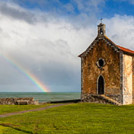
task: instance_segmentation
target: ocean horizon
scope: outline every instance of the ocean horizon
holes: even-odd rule
[[[58,101],[67,100],[80,99],[80,97],[81,93],[79,92],[0,92],[0,98],[20,98],[29,97],[33,97],[34,99],[35,100],[36,100],[43,103],[43,102]]]

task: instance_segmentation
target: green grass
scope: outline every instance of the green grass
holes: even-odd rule
[[[42,105],[0,105],[0,114],[3,114],[8,113],[21,111],[33,109],[43,107],[50,105],[51,104],[46,104]]]
[[[28,133],[35,134],[91,134],[123,134],[134,134],[134,105],[124,106],[105,105],[101,104],[100,104],[78,103],[80,104],[71,104],[66,106],[62,106],[45,110],[36,112],[25,113],[25,114],[8,117],[4,118],[0,118],[0,130],[1,130],[3,134],[24,134]],[[2,131],[1,129],[2,126]]]

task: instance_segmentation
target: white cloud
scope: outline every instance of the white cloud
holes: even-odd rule
[[[91,23],[96,19],[94,15],[91,15],[90,19],[91,21],[87,27],[89,20],[89,16],[85,14],[81,14],[76,20],[68,20],[62,17],[54,16],[48,13],[44,13],[39,11],[30,11],[22,8],[14,4],[12,5],[7,4],[3,6],[0,10],[0,51],[3,55],[7,55],[14,59],[22,66],[23,66],[29,70],[39,78],[45,84],[53,91],[80,91],[80,60],[77,56],[85,50],[95,38],[97,34],[97,28],[96,23]],[[133,48],[134,28],[134,16],[121,16],[117,15],[112,18],[108,19],[104,19],[107,29],[107,34],[114,42],[118,44],[129,48]],[[2,62],[3,66],[0,67],[0,91],[4,91],[2,90],[5,89],[9,91],[17,91],[19,86],[19,91],[27,91],[27,86],[31,92],[32,90],[37,91],[35,86],[21,73],[15,68],[3,59]],[[83,18],[87,26],[80,25],[78,20],[83,17]],[[92,2],[96,8],[99,3]],[[79,5],[79,9],[84,9],[83,5]],[[70,6],[68,10],[73,10]],[[4,6],[6,7],[6,11],[4,10]]]
[[[77,57],[81,52],[85,50],[87,45],[91,40],[95,34],[93,31],[94,28],[85,28],[81,27],[77,28],[72,24],[68,21],[63,20],[65,19],[54,18],[50,22],[51,15],[49,19],[48,16],[43,14],[44,18],[46,17],[47,21],[43,19],[39,19],[42,14],[43,13],[39,12],[35,12],[33,15],[35,19],[38,18],[38,20],[33,23],[24,18],[21,12],[17,14],[11,14],[7,12],[1,12],[0,15],[1,20],[0,25],[0,41],[1,39],[0,47],[0,51],[3,55],[7,55],[12,58],[16,60],[21,66],[23,66],[32,72],[47,85],[51,88],[56,87],[51,90],[56,91],[69,91],[74,90],[80,91],[80,58]],[[5,83],[13,85],[20,84],[20,86],[24,87],[23,77],[15,69],[10,74],[11,78],[7,75],[3,76],[4,75],[2,69],[0,69],[1,74],[0,77],[5,77],[7,80],[3,79]],[[6,8],[10,8],[10,10],[16,10],[16,5],[9,6],[7,3]],[[27,10],[20,8],[19,10],[25,12],[30,17],[31,12]],[[7,79],[12,79],[16,83],[9,83]],[[10,68],[14,68],[10,64],[5,70],[5,72]],[[28,86],[32,84],[27,82],[29,81],[25,82]],[[20,19],[18,18],[19,14],[23,17]],[[9,86],[13,89],[14,91],[13,86]],[[59,88],[64,86],[64,89]],[[20,90],[24,90],[21,87]],[[18,77],[16,80],[16,76]],[[0,86],[3,87],[3,85]]]
[[[93,14],[99,11],[100,11],[100,7],[103,7],[105,4],[105,0],[87,0],[83,2],[83,0],[73,0],[77,5],[77,6],[79,10],[79,11],[83,12],[83,11],[88,13],[91,14],[92,13]]]
[[[134,16],[129,16],[123,15],[125,16],[116,15],[112,18],[108,19],[104,19],[105,24],[106,22],[107,30],[107,35],[117,44],[128,48],[134,50],[134,40],[133,42],[134,38]]]

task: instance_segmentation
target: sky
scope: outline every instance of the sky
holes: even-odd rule
[[[90,45],[97,35],[97,26],[100,22],[100,19],[103,18],[103,23],[106,24],[106,35],[114,42],[118,45],[134,50],[134,0],[0,0],[0,92],[69,92],[81,92],[81,61],[78,55],[80,54]]]

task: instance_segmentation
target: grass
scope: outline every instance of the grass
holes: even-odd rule
[[[32,112],[14,116],[3,118],[0,119],[0,129],[1,133],[0,134],[24,134],[28,133],[33,134],[91,134],[106,134],[110,133],[115,134],[133,134],[134,132],[134,105],[124,106],[105,105],[101,104],[100,104],[78,103],[80,104],[71,104],[66,106],[62,106],[45,110],[36,112]]]
[[[8,113],[21,111],[33,109],[43,107],[50,105],[51,104],[46,104],[42,105],[0,105],[0,114],[3,114]]]

